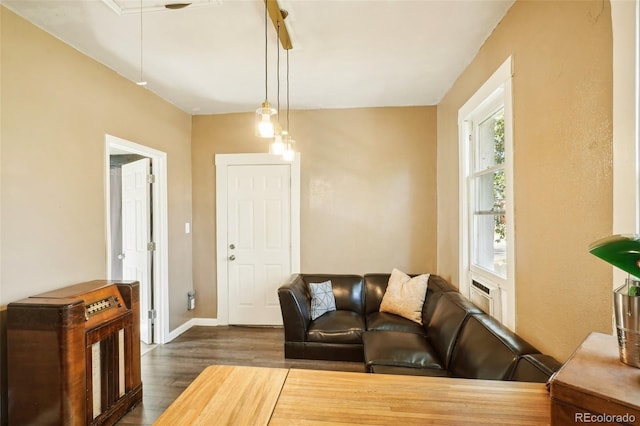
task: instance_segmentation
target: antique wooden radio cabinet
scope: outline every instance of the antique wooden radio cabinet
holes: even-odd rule
[[[139,282],[90,281],[34,296],[9,304],[7,310],[8,415],[10,425],[112,425],[143,399],[140,362],[139,307]]]

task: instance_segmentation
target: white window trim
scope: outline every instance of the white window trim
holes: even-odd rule
[[[459,261],[459,289],[462,294],[469,297],[471,280],[470,263],[470,247],[469,234],[470,228],[468,184],[467,176],[471,160],[468,141],[469,127],[468,118],[477,110],[495,101],[495,97],[499,96],[501,91],[504,100],[505,134],[505,158],[506,196],[509,201],[506,208],[506,214],[509,219],[507,223],[507,280],[501,279],[496,275],[474,269],[474,274],[502,289],[502,323],[512,330],[516,328],[515,295],[515,250],[513,153],[513,116],[512,93],[512,58],[509,57],[458,111],[459,146],[459,218],[460,222]]]
[[[611,12],[613,39],[613,222],[612,230],[614,234],[640,233],[640,1],[611,0]],[[623,283],[628,274],[618,268],[613,268],[611,289],[615,289]],[[615,326],[612,318],[612,326],[615,331]]]

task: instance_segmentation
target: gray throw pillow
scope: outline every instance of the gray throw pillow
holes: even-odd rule
[[[335,299],[332,289],[332,285],[331,281],[327,281],[320,283],[309,283],[311,294],[311,307],[310,312],[311,316],[311,320],[314,320],[325,313],[336,310]]]

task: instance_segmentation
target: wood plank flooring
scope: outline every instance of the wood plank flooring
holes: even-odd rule
[[[283,328],[230,327],[194,327],[166,345],[159,345],[144,354],[141,359],[143,390],[143,402],[119,421],[117,425],[151,425],[164,411],[207,366],[215,364],[327,370],[364,372],[364,363],[285,359],[283,347]]]

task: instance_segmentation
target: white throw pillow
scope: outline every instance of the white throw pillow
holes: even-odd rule
[[[311,320],[314,320],[327,312],[334,311],[336,310],[335,299],[332,289],[332,285],[331,281],[326,281],[321,283],[310,283],[311,301],[311,307],[310,312],[311,316]]]
[[[423,274],[412,278],[406,274],[394,268],[389,279],[387,288],[381,302],[379,311],[392,313],[403,317],[422,325],[422,310],[426,294],[428,281],[430,274]]]

